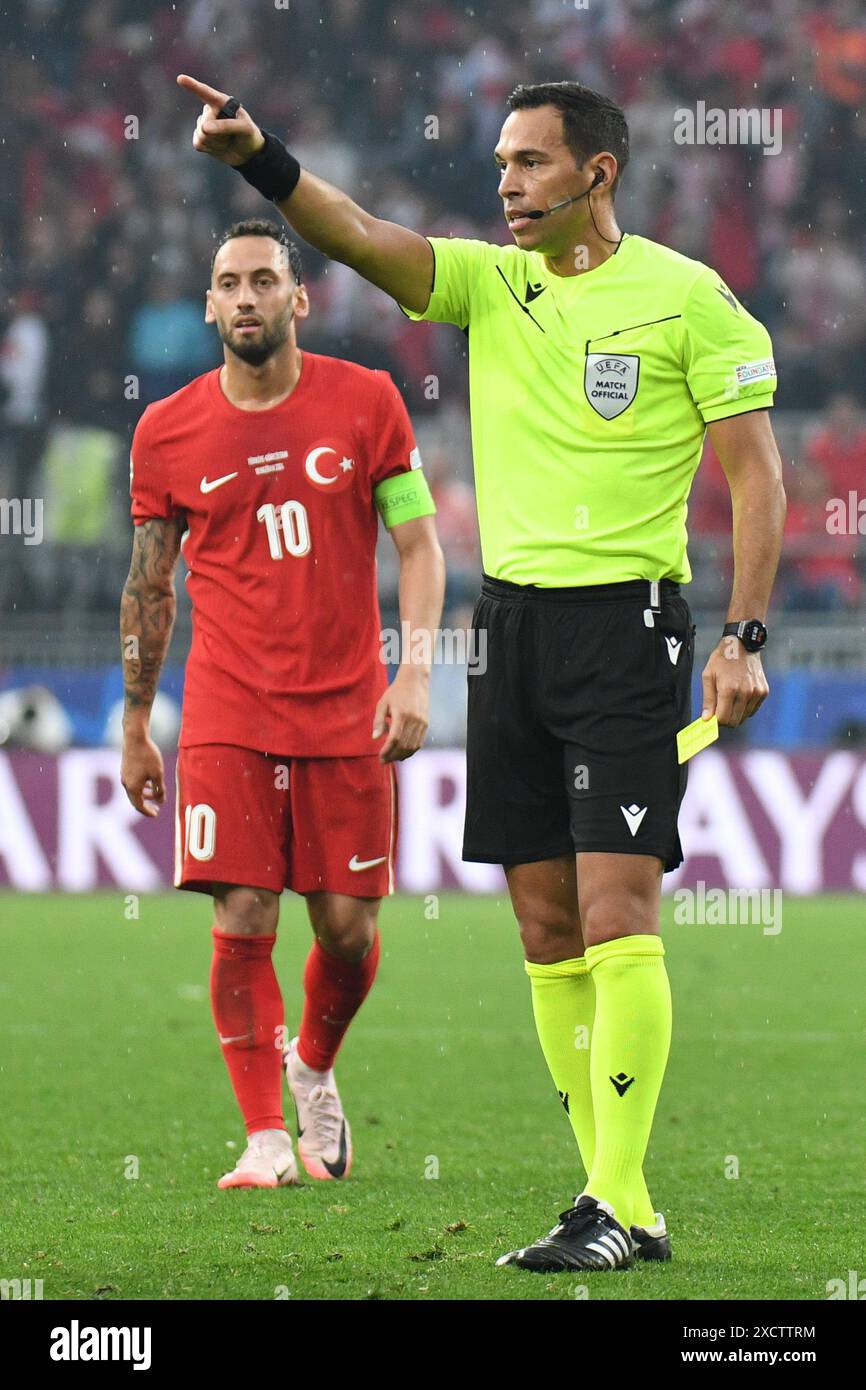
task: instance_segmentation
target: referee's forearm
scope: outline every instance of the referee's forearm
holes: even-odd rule
[[[371,230],[377,220],[361,208],[344,192],[303,168],[298,183],[288,198],[275,204],[286,221],[306,241],[330,258],[358,268],[369,248]]]
[[[727,614],[727,621],[755,618],[765,621],[781,551],[786,509],[786,498],[781,478],[774,469],[758,469],[731,486],[733,526],[734,582]]]
[[[288,223],[303,239],[330,258],[345,264],[406,307],[420,312],[426,307],[431,290],[433,270],[433,252],[426,238],[406,227],[371,215],[340,190],[303,168],[298,181],[290,195],[275,205]]]

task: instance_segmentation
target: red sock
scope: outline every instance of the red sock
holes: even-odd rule
[[[316,939],[306,962],[304,981],[305,999],[298,1045],[299,1056],[306,1066],[319,1071],[330,1071],[349,1024],[369,992],[375,978],[379,961],[380,943],[377,930],[371,951],[360,961],[354,963],[327,954]]]
[[[235,1095],[242,1112],[248,1135],[265,1128],[283,1128],[282,1099],[282,1060],[277,1033],[284,1021],[282,997],[271,958],[276,936],[231,936],[213,927],[214,950],[210,980],[212,1012]]]

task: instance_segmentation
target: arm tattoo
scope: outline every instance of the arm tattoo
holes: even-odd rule
[[[121,652],[126,712],[138,709],[148,712],[152,704],[174,624],[175,612],[174,572],[186,523],[184,516],[167,519],[152,519],[135,528],[131,563],[121,600]]]

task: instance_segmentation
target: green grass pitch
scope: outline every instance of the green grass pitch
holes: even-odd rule
[[[126,920],[122,894],[0,897],[0,1089],[2,1093],[2,1278],[42,1279],[44,1298],[239,1299],[826,1299],[828,1280],[863,1274],[864,1165],[862,903],[853,898],[785,899],[782,933],[766,937],[759,926],[676,926],[665,906],[667,958],[674,996],[674,1042],[645,1171],[656,1205],[666,1213],[675,1253],[673,1264],[605,1274],[539,1276],[493,1267],[497,1255],[546,1231],[583,1183],[575,1147],[537,1046],[517,936],[507,901],[441,895],[438,919],[427,920],[424,899],[399,897],[382,906],[383,952],[379,981],[343,1046],[337,1072],[356,1143],[351,1180],[275,1191],[218,1193],[214,1182],[238,1154],[244,1136],[212,1029],[208,998],[210,902],[191,894],[141,897],[139,920]],[[310,937],[301,901],[285,895],[276,958],[290,1025],[298,1022],[301,968]]]

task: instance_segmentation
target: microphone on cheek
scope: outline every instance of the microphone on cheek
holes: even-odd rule
[[[545,210],[535,210],[522,214],[531,220],[539,220],[588,196],[599,184],[604,182],[605,176],[603,170],[597,170],[593,183],[581,194],[561,200]]]

